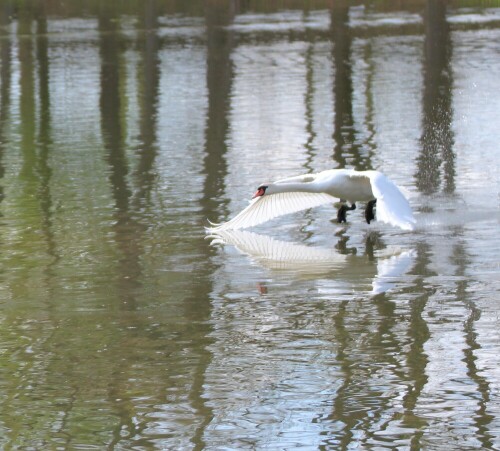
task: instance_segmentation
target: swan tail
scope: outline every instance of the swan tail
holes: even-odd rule
[[[378,171],[372,171],[370,175],[370,180],[373,193],[377,200],[377,220],[381,221],[408,231],[413,230],[416,222],[410,205],[408,201],[397,185]]]

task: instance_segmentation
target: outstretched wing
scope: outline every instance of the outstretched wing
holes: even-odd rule
[[[258,225],[276,217],[318,206],[327,203],[335,202],[335,198],[325,193],[290,192],[286,193],[267,194],[253,199],[249,205],[231,220],[221,224],[212,224],[212,227],[207,228],[207,232],[215,232],[219,231],[244,229]]]
[[[412,210],[406,198],[397,186],[389,179],[379,172],[370,170],[371,174],[369,175],[373,194],[377,200],[376,212],[377,220],[399,227],[405,230],[413,230],[415,222]]]

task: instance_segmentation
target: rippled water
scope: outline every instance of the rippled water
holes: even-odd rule
[[[41,3],[0,6],[0,448],[15,449],[500,449],[499,355],[500,245],[497,238],[500,220],[499,137],[500,9],[477,2],[462,7],[460,3],[414,2],[409,6],[369,3],[299,10],[297,4],[238,2],[225,6],[148,1],[111,6]],[[335,223],[335,208],[327,206],[279,218],[254,229],[205,237],[206,220],[223,221],[240,211],[260,182],[337,167],[381,170],[406,190],[417,219],[416,231],[406,232],[378,223],[364,224],[361,208],[349,214],[346,226]]]

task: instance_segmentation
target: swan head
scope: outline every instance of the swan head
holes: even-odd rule
[[[268,185],[260,185],[257,189],[257,190],[253,196],[252,199],[263,196],[266,192],[267,188],[268,190]]]

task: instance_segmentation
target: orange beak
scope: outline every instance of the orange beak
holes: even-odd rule
[[[252,198],[253,199],[257,197],[259,197],[265,194],[265,189],[263,188],[259,188],[255,193]]]

